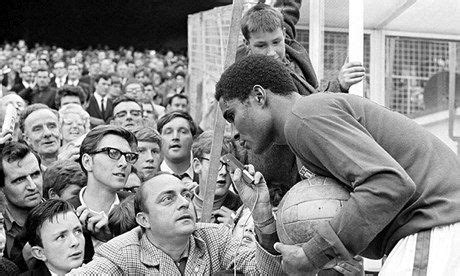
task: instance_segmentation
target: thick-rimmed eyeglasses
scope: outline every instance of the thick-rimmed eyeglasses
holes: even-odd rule
[[[224,162],[221,158],[220,161],[219,159],[220,163],[219,171],[225,166],[226,168],[227,164],[228,163]],[[210,160],[211,159],[204,157],[202,157],[199,159],[206,160],[209,162]]]
[[[133,152],[123,152],[118,149],[109,147],[105,147],[101,149],[93,152],[88,153],[91,154],[106,153],[111,159],[118,160],[120,159],[122,155],[124,156],[127,163],[134,164],[138,159],[138,154]]]

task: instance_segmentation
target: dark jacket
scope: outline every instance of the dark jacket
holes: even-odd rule
[[[44,88],[40,88],[36,86],[32,89],[30,88],[24,89],[17,94],[22,97],[26,103],[30,105],[31,104],[40,103],[45,104],[51,108],[53,109],[57,109],[56,106],[55,100],[56,96],[56,88],[54,88],[50,86]]]
[[[33,269],[27,271],[18,275],[22,276],[51,276],[51,274],[49,270],[44,263],[45,262],[39,261],[37,261],[37,267]]]
[[[103,115],[101,111],[99,104],[95,98],[93,94],[89,99],[88,106],[86,110],[92,118],[93,117],[98,118],[103,120],[106,122],[112,117],[113,113],[112,99],[108,98],[107,97],[107,102],[105,105],[105,112]]]

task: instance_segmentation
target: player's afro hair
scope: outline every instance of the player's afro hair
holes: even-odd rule
[[[296,87],[286,66],[272,57],[263,55],[249,55],[230,66],[222,75],[216,86],[216,92],[215,97],[218,101],[222,97],[225,101],[237,98],[241,101],[246,100],[255,85],[261,85],[264,89],[268,89],[273,93],[281,95],[288,95],[293,92],[297,91]]]

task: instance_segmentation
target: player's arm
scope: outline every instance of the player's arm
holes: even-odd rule
[[[415,185],[411,179],[400,165],[382,148],[378,144],[355,118],[337,108],[330,108],[327,115],[321,114],[298,120],[296,129],[288,132],[287,139],[293,148],[295,154],[317,166],[319,171],[329,172],[340,181],[353,189],[349,199],[338,215],[315,234],[313,238],[302,246],[312,268],[320,268],[329,261],[339,256],[338,252],[349,251],[352,256],[358,254],[368,247],[370,243],[396,216],[414,193]],[[299,137],[309,137],[303,140]]]

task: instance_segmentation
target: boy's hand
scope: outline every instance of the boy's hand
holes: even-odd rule
[[[224,206],[221,207],[221,208],[212,212],[212,215],[216,218],[217,222],[217,223],[221,223],[229,227],[229,228],[233,228],[234,224],[234,219],[235,213],[231,210],[228,208]]]
[[[6,131],[6,132],[1,134],[0,139],[0,145],[6,144],[5,143],[13,140],[13,137],[11,132],[10,131]]]
[[[348,91],[350,87],[351,86],[363,80],[363,79],[365,75],[365,69],[362,64],[361,62],[346,62],[342,67],[339,73],[338,79],[340,85],[342,89]]]

